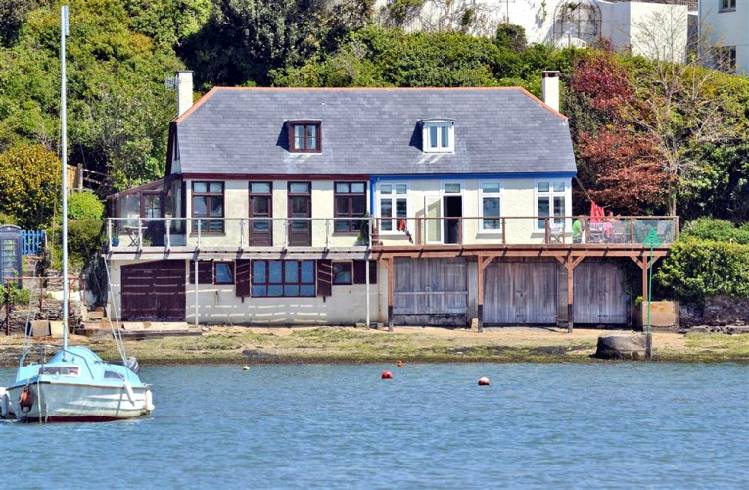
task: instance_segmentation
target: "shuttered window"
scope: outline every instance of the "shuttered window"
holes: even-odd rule
[[[237,260],[235,266],[235,274],[236,296],[241,297],[247,297],[251,296],[251,260]]]
[[[332,295],[332,285],[333,279],[332,262],[329,260],[317,260],[317,296],[327,297]]]
[[[353,284],[366,284],[366,274],[365,265],[366,261],[362,260],[353,260]],[[377,284],[377,265],[376,261],[369,261],[369,273],[370,277],[369,280],[370,284]]]
[[[213,261],[199,261],[198,266],[199,280],[199,284],[213,284]],[[194,272],[195,274],[195,261],[191,261],[190,264],[189,277],[189,281],[191,284],[195,284]]]

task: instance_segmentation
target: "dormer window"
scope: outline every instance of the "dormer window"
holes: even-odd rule
[[[289,145],[289,151],[297,153],[321,153],[321,123],[318,121],[291,121],[287,123],[288,127]]]
[[[431,121],[423,121],[423,132],[422,136],[423,146],[423,151],[427,153],[450,153],[454,151],[454,122],[443,120],[433,120]]]

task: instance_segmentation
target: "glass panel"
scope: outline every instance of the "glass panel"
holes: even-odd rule
[[[380,193],[383,194],[391,194],[392,192],[392,187],[394,187],[390,184],[381,184],[380,187]]]
[[[311,297],[315,296],[315,286],[313,285],[302,285],[300,289],[300,296],[305,297]]]
[[[304,125],[294,125],[294,147],[299,150],[304,149]]]
[[[140,194],[138,193],[125,195],[123,200],[121,212],[124,214],[120,217],[131,218],[136,218],[140,217]],[[122,223],[126,226],[137,227],[138,225],[137,220],[133,219]]]
[[[427,242],[440,242],[442,239],[441,206],[441,200],[438,196],[437,198],[427,198],[426,214],[427,218],[435,218],[433,219],[427,219]]]
[[[285,285],[284,288],[284,296],[289,297],[295,297],[299,296],[299,286],[297,285]]]
[[[549,216],[549,197],[539,197],[537,202],[538,214],[538,218]],[[543,228],[545,224],[545,221],[539,218],[538,223],[538,227]]]
[[[251,223],[252,225],[252,230],[256,232],[266,232],[270,230],[270,220],[257,220],[253,219]]]
[[[213,193],[222,193],[223,191],[223,183],[219,182],[211,182],[210,185],[210,192]]]
[[[547,182],[538,182],[537,186],[538,192],[548,192],[549,190],[549,183]]]
[[[552,187],[554,192],[564,192],[565,188],[565,186],[564,182],[557,181],[552,183]]]
[[[263,297],[267,296],[267,287],[263,285],[253,285],[252,288],[251,293],[253,297]]]
[[[335,199],[335,214],[339,215],[343,214],[348,215],[349,211],[350,198],[345,196],[337,196]]]
[[[396,184],[396,194],[406,194],[407,190],[407,185],[405,184]]]
[[[351,211],[353,215],[363,216],[366,210],[366,200],[365,196],[353,196],[351,199]]]
[[[316,132],[317,130],[316,125],[306,125],[307,140],[306,149],[309,150],[315,150],[319,147],[317,145]]]
[[[352,265],[349,261],[345,263],[333,263],[333,284],[350,284],[352,281]]]
[[[484,193],[498,193],[500,192],[500,188],[499,183],[482,183],[481,187]]]
[[[250,184],[250,192],[255,193],[262,193],[266,194],[271,192],[271,183],[266,183],[254,182]]]
[[[210,201],[210,215],[213,217],[223,217],[223,200],[219,198],[212,198]]]
[[[289,192],[293,193],[297,193],[308,194],[310,191],[310,184],[307,182],[295,182],[289,184]]]
[[[234,282],[232,271],[231,264],[225,263],[215,263],[215,281],[218,283],[228,283],[230,284]]]
[[[302,261],[301,266],[301,283],[309,283],[314,284],[315,280],[315,261]]]
[[[445,125],[441,126],[441,136],[442,138],[441,145],[444,149],[449,147],[449,127],[448,125]]]
[[[193,198],[193,208],[192,212],[193,216],[198,216],[196,217],[204,216],[208,216],[208,198],[204,196],[197,196]]]
[[[438,144],[437,145],[438,135],[438,127],[436,126],[430,126],[429,129],[429,136],[430,140],[429,145],[432,148],[437,148]]]
[[[554,196],[554,207],[553,212],[554,216],[565,216],[565,198],[562,196]],[[555,222],[560,223],[562,220],[555,220]]]
[[[202,193],[208,192],[208,183],[204,182],[194,182],[193,185],[193,192]]]
[[[483,215],[485,219],[483,221],[483,229],[494,230],[499,229],[500,225],[500,221],[496,219],[487,219],[485,218],[500,217],[500,202],[499,198],[493,197],[483,197]]]
[[[338,193],[349,193],[350,191],[350,184],[348,183],[340,183],[340,182],[335,184],[335,192]]]
[[[282,261],[278,260],[273,260],[268,263],[268,283],[283,283],[283,265]]]
[[[252,199],[253,215],[265,215],[263,216],[269,215],[270,211],[270,198],[266,197],[256,197]]]
[[[267,295],[270,297],[279,297],[283,295],[283,286],[279,284],[277,285],[268,285],[267,288]]]
[[[356,193],[364,193],[365,191],[365,184],[363,183],[351,183],[351,192]]]
[[[388,218],[392,217],[392,199],[382,199],[380,203],[380,216],[383,218]],[[381,225],[382,230],[388,231],[392,231],[392,221],[388,220],[382,220]]]
[[[286,261],[285,264],[285,282],[299,282],[299,263],[295,261]]]
[[[460,193],[461,191],[461,187],[459,183],[447,183],[449,184],[445,184],[445,193]]]
[[[253,261],[252,282],[255,283],[262,283],[266,282],[266,263],[263,261]]]
[[[405,199],[400,198],[396,200],[396,217],[401,218],[406,218],[407,216],[407,200]]]
[[[148,194],[144,194],[143,198],[144,202],[144,218],[161,218],[161,199],[159,195]]]

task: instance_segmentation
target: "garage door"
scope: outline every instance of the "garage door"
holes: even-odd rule
[[[121,270],[121,297],[122,319],[132,321],[185,321],[185,292],[186,270],[184,261],[172,260],[151,262],[123,266]]]
[[[402,325],[466,325],[468,304],[467,275],[467,267],[465,259],[421,259],[397,258],[394,263],[395,273],[393,322]]]
[[[490,324],[557,324],[557,277],[558,267],[557,262],[532,260],[527,261],[501,261],[492,263],[485,269],[484,312],[484,322]]]
[[[624,325],[629,323],[630,298],[625,289],[626,280],[625,271],[621,264],[586,259],[576,267],[574,274],[574,320],[576,324],[615,325]]]

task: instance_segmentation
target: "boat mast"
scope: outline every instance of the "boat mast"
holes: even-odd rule
[[[67,175],[67,125],[66,74],[66,38],[69,33],[69,19],[68,6],[61,6],[61,107],[60,111],[61,121],[61,151],[62,173],[62,251],[63,273],[63,330],[64,350],[68,350],[69,296],[68,248]]]

